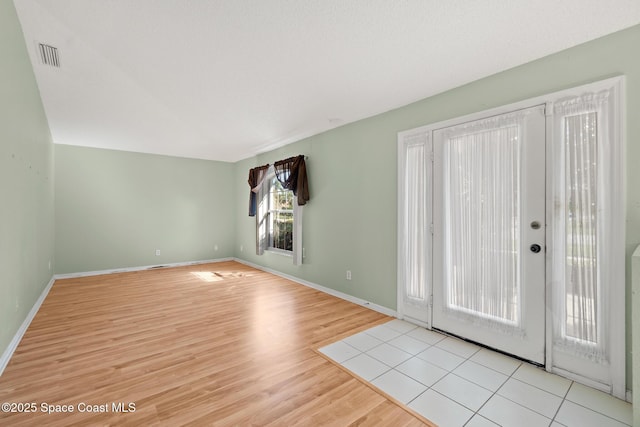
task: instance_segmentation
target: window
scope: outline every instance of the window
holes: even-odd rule
[[[293,200],[294,196],[292,191],[283,188],[281,183],[274,177],[270,181],[269,185],[268,212],[268,231],[269,239],[268,248],[290,252],[293,252],[293,242],[294,208]]]
[[[602,341],[601,324],[598,311],[599,301],[602,291],[599,287],[598,272],[597,240],[598,234],[597,224],[598,180],[598,132],[597,127],[598,115],[596,111],[587,111],[580,114],[572,114],[564,117],[563,132],[565,163],[564,189],[565,193],[565,236],[562,240],[565,244],[565,253],[564,310],[563,323],[559,332],[561,338],[570,341],[578,341],[573,345],[596,346]]]
[[[551,260],[552,346],[551,359],[556,370],[584,376],[595,382],[595,386],[620,398],[625,398],[625,351],[624,226],[625,222],[622,114],[624,104],[621,99],[623,78],[616,78],[593,84],[593,89],[580,88],[566,93],[552,103],[553,124],[552,133],[553,143],[550,147],[553,164],[550,190],[554,208],[550,219],[552,256]]]
[[[294,265],[301,265],[303,257],[302,236],[302,211],[309,198],[305,158],[302,154],[291,158],[278,161],[272,165],[268,164],[249,169],[248,183],[250,187],[249,208],[249,216],[254,216],[256,220],[256,255],[263,255],[266,250],[283,253],[292,256]]]

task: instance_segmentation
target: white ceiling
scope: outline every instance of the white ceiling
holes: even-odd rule
[[[227,161],[236,161],[344,124],[390,110],[638,23],[640,22],[640,0],[203,0],[14,0],[21,22],[55,143]],[[59,48],[61,68],[57,69],[42,65],[35,49],[39,41]]]

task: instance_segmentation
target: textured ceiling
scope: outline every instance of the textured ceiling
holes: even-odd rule
[[[378,114],[627,27],[640,23],[640,0],[185,0],[14,0],[16,5],[55,143],[227,161],[235,161],[359,119]],[[61,66],[58,70],[41,64],[37,51],[38,41],[58,47]]]

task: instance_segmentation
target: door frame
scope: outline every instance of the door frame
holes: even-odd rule
[[[625,76],[618,76],[581,86],[575,87],[486,110],[426,125],[398,133],[398,196],[397,307],[398,317],[427,327],[431,326],[432,298],[427,302],[428,322],[418,321],[406,315],[406,305],[404,291],[404,279],[409,268],[403,250],[406,244],[404,236],[406,224],[404,211],[406,174],[405,143],[408,138],[423,134],[431,144],[434,131],[459,124],[545,104],[546,124],[546,190],[547,194],[546,231],[547,250],[545,254],[546,268],[545,369],[606,392],[622,399],[626,398],[626,370],[625,263],[626,173],[625,153],[626,148]],[[611,90],[615,94],[612,107],[614,120],[610,124],[614,136],[612,143],[607,189],[614,189],[610,209],[606,214],[608,227],[606,231],[609,238],[607,245],[610,261],[602,275],[612,290],[609,301],[609,321],[607,329],[609,345],[611,385],[606,385],[554,365],[553,352],[553,328],[552,291],[554,252],[551,244],[554,240],[553,230],[554,204],[549,198],[552,193],[554,171],[553,167],[553,145],[560,142],[554,141],[553,122],[553,103],[584,93],[597,93]],[[433,295],[433,257],[425,261],[425,268],[431,273],[425,283],[427,295]],[[427,210],[426,223],[431,230],[433,226],[433,213]],[[432,179],[426,189],[433,194]],[[427,163],[431,175],[434,166]]]

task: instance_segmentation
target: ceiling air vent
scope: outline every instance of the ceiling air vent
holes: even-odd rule
[[[47,65],[59,68],[60,66],[59,57],[57,48],[43,43],[39,43],[38,47],[41,61],[45,65]]]

